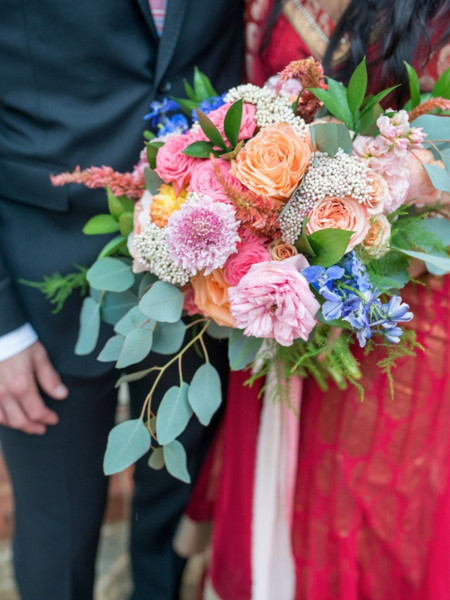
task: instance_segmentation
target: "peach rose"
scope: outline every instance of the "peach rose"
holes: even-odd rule
[[[277,239],[270,243],[268,247],[270,254],[270,259],[273,261],[281,261],[292,257],[298,254],[298,250],[292,245],[285,242],[280,239]]]
[[[307,142],[303,141],[291,126],[286,123],[279,123],[263,129],[253,138],[247,142],[232,164],[231,173],[240,181],[252,191],[258,194],[280,200],[286,200],[291,196],[299,184],[309,164],[311,150]]]
[[[205,315],[212,318],[218,325],[223,326],[234,327],[234,320],[231,314],[228,296],[228,286],[225,280],[222,269],[216,269],[206,276],[202,274],[198,273],[189,280],[194,291],[194,297],[195,303],[201,312]]]
[[[419,206],[438,203],[441,198],[441,191],[436,189],[432,184],[423,164],[430,164],[442,167],[444,166],[442,162],[434,159],[432,152],[427,149],[418,149],[408,154],[408,158],[407,167],[409,179],[409,188],[407,194],[407,201],[413,200],[413,203]]]
[[[369,229],[369,225],[366,207],[355,200],[351,198],[326,197],[314,206],[308,214],[308,222],[306,227],[306,231],[308,235],[316,231],[333,228],[355,232],[350,239],[347,249],[347,252],[354,248],[357,244],[361,243],[366,236]]]
[[[380,174],[374,171],[370,171],[369,175],[372,180],[372,184],[368,202],[364,203],[367,209],[368,215],[375,215],[383,212],[385,202],[389,199],[389,188],[387,183]]]
[[[363,246],[371,257],[375,258],[379,258],[388,252],[389,248],[388,244],[389,242],[391,231],[391,226],[387,218],[384,214],[379,214],[370,218],[370,227],[368,232],[362,243]]]

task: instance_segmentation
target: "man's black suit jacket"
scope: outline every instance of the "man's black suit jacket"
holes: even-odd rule
[[[82,227],[93,214],[106,211],[105,192],[74,185],[54,188],[48,179],[51,173],[107,164],[120,171],[129,170],[137,161],[142,145],[143,117],[153,99],[182,94],[182,79],[191,75],[195,66],[210,76],[219,93],[240,81],[242,66],[242,38],[243,2],[239,0],[169,0],[163,37],[159,41],[151,16],[147,0],[1,0],[0,23],[0,336],[29,321],[37,331],[57,369],[66,374],[98,374],[111,367],[88,357],[76,357],[73,352],[77,333],[80,298],[71,296],[60,315],[51,315],[49,302],[36,290],[18,283],[18,279],[41,280],[45,274],[71,272],[74,264],[90,265],[105,241],[101,236],[86,236],[81,233]]]

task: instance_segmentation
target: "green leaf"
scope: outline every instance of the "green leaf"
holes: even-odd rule
[[[118,359],[123,346],[124,341],[124,337],[121,335],[115,335],[108,340],[100,353],[97,358],[100,362],[116,362]]]
[[[118,235],[112,239],[106,244],[98,255],[97,260],[106,256],[109,256],[115,253],[126,245],[127,239],[124,235]]]
[[[245,336],[242,330],[234,329],[230,336],[228,350],[228,356],[231,370],[240,370],[244,368],[252,362],[261,346],[263,339]]]
[[[161,322],[157,323],[154,333],[154,339],[152,351],[164,355],[172,355],[179,351],[184,341],[186,331],[186,327],[182,320],[180,320],[174,323],[167,323]]]
[[[346,154],[351,154],[352,150],[352,142],[348,128],[341,123],[319,123],[315,124],[310,128],[314,130],[315,136],[315,143],[319,151],[328,153],[331,156],[335,156],[339,148],[343,149]]]
[[[148,464],[149,467],[155,470],[161,470],[165,465],[163,449],[162,447],[158,448],[154,448],[149,457]]]
[[[399,248],[395,248],[395,250],[413,258],[415,258],[425,262],[438,268],[442,273],[450,273],[450,257],[445,257],[427,254],[427,253],[403,249]]]
[[[378,134],[379,130],[376,122],[379,116],[381,116],[384,112],[382,107],[378,102],[372,106],[360,116],[355,126],[355,131],[363,135],[374,136]]]
[[[144,314],[157,321],[173,323],[177,322],[181,317],[184,300],[184,294],[176,287],[166,282],[157,281],[142,298],[139,303],[139,308]]]
[[[149,168],[145,168],[144,173],[145,181],[147,190],[153,195],[156,195],[159,191],[160,186],[165,182],[158,175],[155,170]]]
[[[212,319],[206,331],[206,332],[211,338],[220,340],[221,339],[227,339],[231,336],[232,328],[223,326],[220,326],[214,321]]]
[[[128,211],[121,214],[119,218],[119,223],[120,231],[122,235],[127,237],[133,230],[133,213]]]
[[[95,262],[91,268],[87,271],[87,279],[91,286],[96,289],[117,292],[121,292],[126,290],[132,286],[134,282],[134,275],[131,270],[130,266],[121,260],[110,257],[103,257]]]
[[[158,410],[157,417],[157,434],[158,442],[162,445],[169,444],[184,431],[193,413],[192,409],[188,401],[188,395],[189,385],[184,381],[180,387],[176,386],[171,387],[164,395]]]
[[[189,404],[202,425],[207,426],[221,404],[222,400],[222,391],[220,377],[216,369],[209,363],[205,363],[199,367],[195,373],[190,385],[188,393]]]
[[[436,165],[422,163],[434,187],[438,190],[446,192],[450,192],[450,175],[448,171]]]
[[[146,358],[151,351],[153,338],[153,332],[151,329],[141,328],[132,331],[126,335],[120,355],[115,367],[120,369],[140,362]]]
[[[201,141],[196,141],[188,146],[183,150],[183,154],[196,158],[208,158],[213,151],[213,145],[211,142]]]
[[[187,469],[187,457],[183,445],[177,440],[174,441],[163,447],[163,451],[166,467],[169,473],[176,478],[186,483],[190,484],[191,479]]]
[[[141,419],[133,419],[121,423],[113,428],[109,434],[108,439],[107,447],[104,459],[103,467],[105,475],[111,475],[119,472],[127,468],[133,464],[149,450],[151,442],[150,434]]]
[[[107,185],[106,189],[107,193],[108,205],[110,213],[117,221],[121,214],[126,211],[133,212],[134,208],[134,204],[133,200],[124,195],[120,196],[115,196],[109,187]]]
[[[173,100],[175,100],[182,110],[190,117],[193,110],[198,107],[199,101],[198,103],[195,99],[193,100],[188,99],[176,98],[174,96]]]
[[[202,130],[214,146],[221,148],[223,150],[228,150],[227,146],[219,130],[209,118],[209,117],[200,110],[196,109],[197,118]]]
[[[446,99],[450,99],[450,68],[447,68],[442,74],[437,81],[433,88],[432,93],[432,97],[442,97]]]
[[[328,77],[327,80],[329,86],[329,90],[325,90],[321,88],[309,88],[312,93],[323,103],[330,113],[345,124],[349,129],[353,129],[353,118],[348,104],[346,88],[338,82]]]
[[[97,344],[100,327],[100,306],[92,297],[86,297],[83,302],[80,315],[80,327],[75,348],[75,354],[80,355],[86,355],[92,352]]]
[[[419,105],[421,101],[420,94],[420,85],[418,76],[414,68],[405,61],[404,60],[404,64],[407,70],[409,82],[409,87],[411,102],[410,106],[410,110],[414,109],[415,107]]]
[[[347,90],[347,101],[354,120],[356,121],[358,114],[366,93],[367,87],[367,76],[366,59],[364,57],[360,64],[357,66],[350,79]]]
[[[334,265],[340,260],[347,250],[348,243],[353,233],[354,232],[331,228],[317,231],[308,236],[308,240],[316,255],[309,260],[312,265],[319,265],[327,268]]]
[[[360,117],[372,108],[378,103],[401,84],[399,84],[388,88],[382,91],[375,95],[371,95],[367,97],[362,106],[362,111],[361,109]]]
[[[147,152],[147,159],[151,168],[154,169],[156,168],[156,159],[159,148],[163,146],[165,144],[162,142],[146,142],[145,145]]]
[[[243,105],[243,99],[241,98],[232,104],[232,105],[228,110],[225,116],[224,123],[224,132],[233,149],[237,145],[239,138],[240,131],[242,119]]]
[[[98,214],[91,218],[85,225],[82,230],[84,234],[89,235],[106,234],[114,232],[119,230],[119,226],[116,220],[109,214]]]
[[[188,82],[186,78],[183,78],[183,81],[185,93],[186,95],[190,100],[195,101],[196,99],[196,97],[194,91],[192,87]]]
[[[211,83],[208,77],[204,74],[196,67],[194,69],[194,89],[195,97],[198,102],[211,98],[213,96],[217,96],[217,93]]]
[[[142,313],[137,306],[133,306],[115,325],[114,330],[117,333],[125,336],[135,329],[142,329],[151,330],[155,323]]]
[[[101,312],[102,320],[109,324],[114,325],[134,306],[136,306],[138,301],[137,296],[132,291],[128,290],[121,293],[108,292],[104,295],[101,307]]]

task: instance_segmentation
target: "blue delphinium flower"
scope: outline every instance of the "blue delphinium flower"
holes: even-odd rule
[[[181,114],[176,114],[170,118],[166,116],[163,119],[158,125],[157,137],[161,137],[170,133],[181,134],[188,130],[189,126],[187,118]]]
[[[224,98],[226,94],[225,93],[219,96],[214,96],[204,100],[199,104],[198,109],[205,114],[207,114],[214,110],[219,108],[225,104]],[[198,121],[197,115],[195,109],[192,112],[192,118],[193,122]]]
[[[162,102],[154,101],[150,103],[151,112],[147,113],[143,118],[150,121],[151,126],[156,130],[158,126],[163,120],[167,113],[179,110],[179,106],[176,101],[164,98]]]
[[[365,266],[357,257],[354,252],[350,252],[337,264],[327,269],[319,266],[310,266],[301,271],[306,279],[325,301],[322,306],[322,317],[327,321],[338,319],[348,322],[350,326],[356,333],[360,346],[364,347],[367,341],[375,332],[382,335],[388,341],[392,343],[399,343],[402,332],[401,328],[396,324],[410,321],[414,315],[409,310],[409,306],[403,302],[399,296],[392,296],[388,303],[382,303],[379,297],[379,291],[371,285]]]

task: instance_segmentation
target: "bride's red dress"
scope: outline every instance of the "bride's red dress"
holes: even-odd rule
[[[296,600],[450,600],[450,378],[450,348],[448,337],[450,330],[450,280],[448,276],[441,278],[425,277],[426,286],[409,285],[401,293],[415,315],[411,323],[426,351],[401,360],[394,372],[396,397],[391,398],[387,378],[381,375],[375,363],[381,357],[376,353],[363,362],[361,382],[366,391],[363,403],[356,389],[340,391],[332,385],[328,392],[322,392],[311,378],[306,381],[303,390],[292,540],[296,569]],[[195,521],[213,517],[212,551],[209,578],[220,600],[251,600],[251,538],[252,502],[257,438],[261,405],[256,384],[251,389],[242,386],[249,374],[232,372],[224,423],[192,499],[188,513]],[[259,65],[259,78],[281,69],[288,61],[310,55],[308,49],[293,29],[287,18],[283,15],[277,23],[265,61]],[[258,64],[248,60],[257,81]]]

